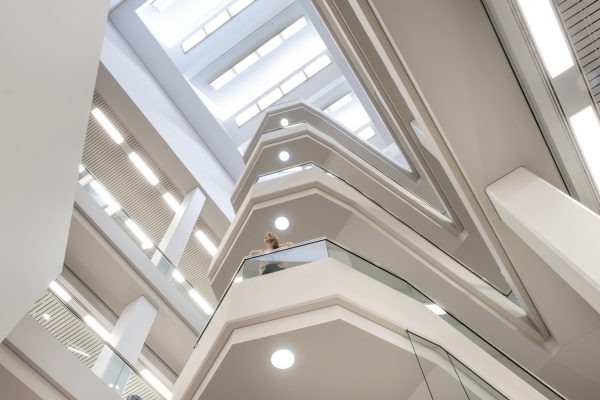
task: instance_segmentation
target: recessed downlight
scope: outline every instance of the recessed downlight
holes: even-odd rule
[[[282,118],[284,119],[281,119],[280,123],[282,127],[285,127],[289,125],[289,120],[286,118]]]
[[[283,151],[279,153],[279,159],[282,161],[286,161],[290,158],[290,154],[286,151]]]
[[[285,349],[281,349],[273,353],[271,357],[271,362],[273,366],[279,369],[288,369],[293,365],[295,361],[295,357],[291,351]]]
[[[51,319],[51,317],[48,313],[44,313],[42,316],[45,321],[47,321]]]
[[[235,278],[234,281],[235,283],[239,283],[243,281],[243,277],[239,276]]]
[[[275,221],[275,225],[278,230],[286,230],[289,226],[289,220],[285,217],[278,217]]]

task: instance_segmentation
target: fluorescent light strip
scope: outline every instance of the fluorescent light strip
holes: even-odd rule
[[[85,315],[83,319],[84,319],[85,323],[100,336],[103,340],[108,341],[110,337],[110,332],[103,327],[96,319],[89,315]]]
[[[283,93],[281,89],[277,88],[265,96],[260,100],[257,103],[258,107],[262,110],[266,109],[268,107],[274,103],[282,97],[283,97]]]
[[[162,383],[156,376],[146,369],[140,370],[140,373],[145,380],[164,397],[168,400],[172,399],[172,393],[167,386]]]
[[[148,249],[154,247],[153,243],[151,241],[143,232],[131,219],[126,219],[125,223],[128,227],[136,236],[142,243],[141,245],[142,249]]]
[[[286,94],[290,92],[315,74],[329,64],[331,60],[328,55],[325,54],[308,65],[304,70],[299,72],[283,83],[276,89],[271,92],[256,103],[252,105],[234,118],[238,126],[239,127],[251,119]]]
[[[121,144],[124,140],[120,133],[117,130],[108,119],[97,107],[92,110],[92,114],[98,122],[106,131],[113,139],[117,144]]]
[[[178,212],[180,209],[180,205],[171,194],[167,192],[168,193],[163,194],[163,198],[175,212]]]
[[[357,136],[361,139],[365,141],[369,140],[371,138],[376,134],[374,130],[371,126],[369,126],[357,133]]]
[[[195,289],[189,289],[188,294],[198,303],[205,313],[210,315],[214,313],[214,311],[210,305],[197,293]]]
[[[586,163],[597,188],[600,188],[600,125],[598,121],[597,116],[592,106],[589,106],[569,118],[577,141]]]
[[[130,158],[136,166],[140,171],[152,185],[156,185],[159,181],[157,177],[154,174],[139,156],[135,152],[129,154]]]
[[[325,109],[325,113],[330,114],[334,113],[345,105],[351,102],[353,98],[351,93],[348,93]]]
[[[204,26],[204,31],[205,29],[207,35],[210,35],[223,25],[230,20],[231,17],[227,11],[223,11],[215,17],[209,22]]]
[[[76,353],[88,358],[91,357],[89,354],[72,346],[68,346],[68,348],[66,348],[72,352]]]
[[[220,14],[212,20],[207,23],[204,27],[199,29],[181,44],[181,47],[184,53],[188,52],[202,41],[221,27],[233,17],[256,0],[240,0],[231,5],[228,9]]]
[[[195,234],[197,238],[209,253],[212,257],[216,254],[217,248],[203,232],[199,230],[198,229],[195,233]]]
[[[254,52],[239,62],[232,68],[228,70],[209,84],[213,87],[216,91],[217,90],[236,76],[276,48],[283,43],[283,41],[290,38],[308,24],[308,23],[305,17],[301,17],[278,34],[261,46]]]
[[[566,41],[555,14],[550,0],[517,0],[520,6],[538,49],[550,76],[554,78],[574,65],[573,59]]]
[[[248,108],[241,113],[236,116],[235,119],[236,122],[239,128],[241,126],[244,124],[255,116],[259,114],[260,112],[259,106],[257,104],[253,104]]]
[[[175,280],[179,283],[183,283],[185,280],[185,279],[181,273],[177,270],[173,270],[173,275],[172,275]]]
[[[237,14],[247,7],[249,5],[255,1],[253,0],[240,0],[232,4],[228,9],[228,11],[231,17],[235,16]]]
[[[197,45],[208,36],[203,28],[201,28],[193,34],[181,44],[182,49],[184,53],[186,53],[191,50],[191,49]]]
[[[260,57],[257,53],[252,53],[234,66],[233,71],[237,74],[239,74],[260,59]]]
[[[324,55],[320,57],[312,63],[305,68],[304,71],[309,79],[311,77],[313,76],[324,68],[331,63],[331,61],[330,57],[326,54],[324,54]]]
[[[437,315],[445,315],[446,313],[446,311],[444,310],[436,304],[426,304],[427,309],[428,308]]]
[[[85,170],[85,168],[81,163],[79,166],[78,172],[81,173]]]
[[[111,195],[102,187],[98,181],[94,180],[90,182],[90,185],[93,189],[108,206],[105,210],[107,214],[112,215],[121,209],[117,202],[113,199]]]
[[[152,2],[152,6],[154,7],[157,12],[161,12],[164,10],[174,2],[176,0],[156,0]]]
[[[66,290],[60,285],[55,281],[52,281],[49,286],[50,290],[56,295],[60,297],[63,301],[68,302],[72,300],[72,298]]]
[[[281,89],[284,94],[286,94],[290,92],[308,79],[306,75],[303,71],[301,71],[285,82],[280,86]]]

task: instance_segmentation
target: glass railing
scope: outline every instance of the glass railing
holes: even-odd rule
[[[497,360],[550,400],[566,399],[521,366],[452,315],[444,310],[422,292],[406,281],[325,238],[312,241],[245,258],[233,282],[238,282],[260,276],[266,273],[274,272],[302,265],[330,257],[339,261],[389,287],[420,302]]]
[[[408,336],[410,340],[426,383],[433,400],[444,400],[448,399],[459,400],[509,400],[507,398],[440,346],[429,341],[407,330]]]
[[[53,336],[79,360],[105,382],[107,386],[124,399],[137,397],[142,400],[163,400],[164,398],[154,391],[138,373],[135,368],[122,359],[116,351],[99,337],[65,304],[50,292],[46,291],[29,312],[30,316],[36,320],[41,326]]]
[[[316,169],[332,177],[345,184],[362,196],[366,198],[376,206],[395,219],[405,225],[418,234],[420,233],[404,223],[400,217],[388,209],[382,206],[374,200],[368,195],[358,189],[346,180],[338,176],[333,174],[321,167],[313,163],[305,163],[259,176],[255,182],[258,183],[269,181],[280,177],[287,176],[302,171],[310,169]],[[521,306],[512,290],[511,290],[506,293],[468,266],[453,256],[443,249],[431,242],[431,243],[458,263],[488,286],[492,288],[507,298],[520,308]],[[432,206],[420,199],[423,203],[429,207]]]
[[[205,315],[209,315],[212,311],[209,305],[200,298],[198,293],[154,243],[149,239],[100,183],[93,176],[86,168],[80,165],[78,181],[81,185],[122,230],[140,249],[143,253],[159,270],[169,281],[192,305],[196,309]]]

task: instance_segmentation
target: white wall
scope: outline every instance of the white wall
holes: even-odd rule
[[[108,7],[108,1],[52,0],[43,1],[22,0],[11,2],[3,2],[0,17],[0,71],[0,130],[2,137],[0,148],[0,180],[4,186],[0,200],[0,252],[2,256],[0,287],[0,340],[4,339],[46,287],[61,271],[71,216],[78,167],[81,157]]]

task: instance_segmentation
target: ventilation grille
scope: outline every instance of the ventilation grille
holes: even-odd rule
[[[314,107],[320,110],[323,110],[347,94],[352,92],[351,88],[347,81],[344,81],[322,96],[312,103]]]
[[[583,72],[590,92],[598,110],[600,103],[600,65],[599,48],[600,44],[598,40],[600,37],[600,0],[554,0],[565,28],[578,62]]]
[[[138,170],[121,147],[115,142],[97,122],[95,118],[90,115],[84,148],[82,162],[91,173],[111,194],[129,216],[156,245],[160,243],[175,214],[159,193]],[[178,268],[191,285],[212,305],[217,305],[215,298],[206,273],[213,257],[193,238],[187,245]],[[163,186],[181,203],[184,197],[164,172],[156,163],[100,95],[96,91],[93,100],[95,106],[101,110],[122,135],[125,141],[140,157],[158,178]],[[204,232],[218,247],[220,240],[204,220],[199,218],[196,226]],[[120,226],[137,244],[138,240],[121,221]],[[153,253],[153,249],[144,251],[150,258]]]

